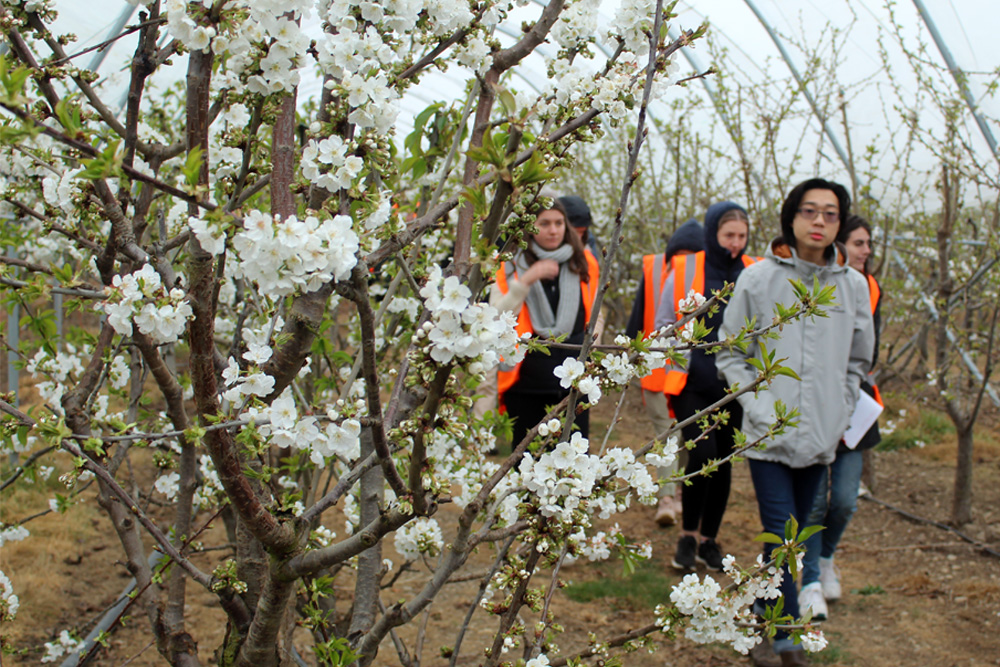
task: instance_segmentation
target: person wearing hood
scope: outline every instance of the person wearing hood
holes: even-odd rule
[[[767,350],[799,377],[777,376],[765,390],[743,394],[738,399],[743,411],[742,430],[749,444],[762,439],[762,447],[745,451],[755,491],[763,530],[781,537],[790,515],[803,527],[813,506],[822,472],[832,461],[855,406],[861,382],[867,377],[874,349],[874,329],[867,282],[860,273],[849,268],[844,252],[834,242],[849,213],[850,195],[842,185],[814,177],[794,187],[780,209],[782,236],[770,245],[763,260],[743,270],[723,316],[719,338],[736,335],[751,318],[759,327],[773,320],[776,303],[791,307],[797,301],[792,281],[833,287],[835,303],[825,308],[826,317],[804,317],[783,325],[777,340],[768,341]],[[729,385],[749,386],[757,377],[758,370],[748,362],[762,353],[758,340],[752,340],[744,349],[724,348],[716,356],[716,367]],[[767,641],[752,648],[751,657],[757,665],[808,665],[804,651],[779,629],[772,648]],[[799,412],[797,427],[769,437],[778,401]],[[781,586],[785,614],[801,617],[797,589],[785,564]],[[764,559],[769,560],[773,544],[764,545]],[[758,600],[756,611],[774,602]]]
[[[697,220],[691,219],[678,228],[670,238],[665,253],[643,256],[643,269],[625,334],[630,338],[636,338],[641,332],[646,338],[655,330],[654,321],[674,255],[689,255],[704,249],[704,230]],[[654,437],[659,438],[671,427],[672,418],[664,391],[666,374],[665,369],[657,369],[641,379],[643,403],[653,425]],[[671,482],[664,482],[659,489],[659,500],[653,520],[660,526],[669,526],[675,524],[681,508],[678,485]],[[680,465],[686,465],[686,449],[672,465],[657,468],[658,480],[667,480],[674,475]]]
[[[717,290],[736,282],[742,271],[756,260],[744,254],[749,234],[749,216],[744,208],[729,200],[712,205],[706,212],[704,230],[704,250],[691,255],[674,257],[654,321],[655,329],[671,325],[681,318],[682,303],[691,291],[710,297]],[[728,502],[731,479],[731,463],[725,462],[709,475],[697,475],[681,488],[682,530],[672,565],[680,570],[693,570],[697,561],[721,572],[723,556],[716,540]],[[694,349],[685,368],[668,366],[663,389],[678,420],[686,420],[726,396],[726,386],[719,378],[714,359],[701,349]],[[742,415],[739,405],[730,403],[728,421],[702,435],[702,429],[695,422],[682,429],[683,440],[696,443],[689,451],[685,474],[696,473],[712,461],[726,458],[733,449],[736,427]],[[725,310],[724,306],[702,320],[710,330],[705,342],[718,340],[717,330]]]

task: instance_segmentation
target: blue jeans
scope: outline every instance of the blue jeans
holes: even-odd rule
[[[850,450],[845,452],[838,452],[835,461],[827,468],[823,470],[818,490],[807,524],[825,526],[825,529],[815,534],[806,541],[807,550],[804,557],[802,586],[819,581],[819,557],[832,558],[847,526],[857,507],[857,500],[863,464],[862,451]]]
[[[785,523],[792,515],[803,527],[813,504],[820,478],[826,467],[819,464],[804,468],[792,468],[780,463],[750,459],[749,465],[758,505],[763,530],[783,538]],[[796,585],[785,565],[780,589],[784,600],[784,612],[798,618],[801,614],[798,602]],[[796,648],[785,632],[779,630],[775,637],[774,650],[779,653]],[[775,545],[764,544],[764,556],[767,561]],[[773,601],[758,601],[758,605],[762,604],[771,605]]]

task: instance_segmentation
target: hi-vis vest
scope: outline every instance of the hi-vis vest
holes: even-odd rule
[[[644,292],[644,307],[643,330],[647,337],[653,332],[655,318],[662,296],[663,288],[670,270],[663,253],[654,255],[647,255],[643,257]],[[667,372],[661,367],[641,379],[641,387],[645,390],[655,392],[663,392]]]
[[[588,267],[589,281],[585,282],[581,279],[581,301],[584,307],[585,321],[589,323],[593,305],[599,283],[599,266],[595,257],[590,253],[585,253]],[[498,392],[501,404],[503,395],[507,391],[517,382],[521,365],[519,362],[514,368],[508,371],[498,370]],[[534,334],[528,305],[524,303],[518,315],[515,332],[520,336],[526,333]],[[506,294],[509,290],[506,263],[502,263],[496,274],[496,283],[502,294]],[[512,273],[516,276],[516,268]]]
[[[674,306],[674,310],[678,320],[681,316],[679,310],[680,304],[691,290],[701,294],[705,295],[705,268],[706,254],[704,250],[691,255],[674,256],[671,261],[671,269],[674,275],[674,289],[672,297]],[[687,371],[668,364],[663,391],[667,394],[673,396],[679,395],[686,384],[687,376]],[[745,267],[749,266],[760,259],[743,254],[741,258]]]
[[[873,316],[874,315],[880,299],[880,287],[874,277],[869,274],[866,274],[867,281],[869,286],[870,300],[870,305]],[[875,399],[879,405],[884,407],[884,404],[877,386],[873,383],[871,383]]]

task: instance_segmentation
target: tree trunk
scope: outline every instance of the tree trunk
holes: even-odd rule
[[[971,521],[972,488],[973,476],[973,447],[974,441],[972,424],[957,429],[958,439],[957,456],[952,513],[952,523],[956,526],[963,526]]]

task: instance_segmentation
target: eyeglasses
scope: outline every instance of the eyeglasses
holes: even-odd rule
[[[824,222],[828,224],[837,224],[840,220],[840,216],[839,211],[828,210],[822,211],[812,207],[802,207],[797,209],[797,213],[807,220],[812,221],[816,219],[818,215],[822,214]]]

